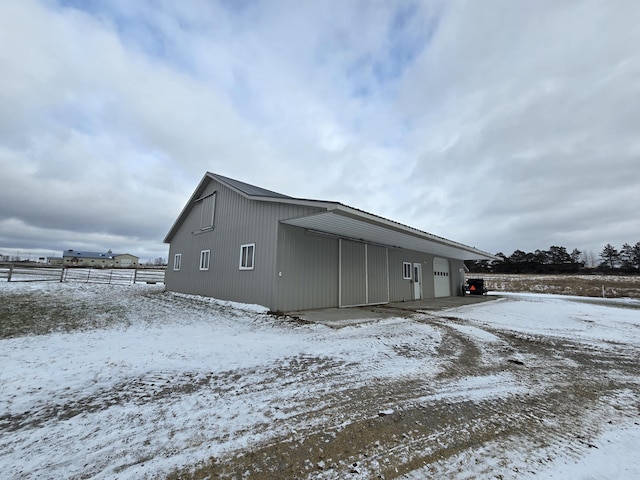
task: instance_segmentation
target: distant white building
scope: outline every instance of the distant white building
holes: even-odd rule
[[[47,264],[53,266],[62,266],[64,261],[63,257],[57,257],[51,256],[47,258]]]
[[[84,267],[107,268],[136,268],[139,264],[139,257],[129,254],[114,254],[110,249],[107,253],[96,252],[80,251],[70,249],[63,251],[62,264],[67,267]]]

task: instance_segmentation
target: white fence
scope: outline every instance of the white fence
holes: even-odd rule
[[[165,269],[103,269],[23,266],[11,265],[0,265],[0,279],[5,279],[10,282],[27,282],[48,281],[94,283],[130,285],[137,283],[146,283],[151,284],[164,283]]]
[[[22,282],[39,281],[62,281],[63,269],[61,268],[22,266],[11,265],[0,265],[0,279],[7,279],[7,281],[14,282],[18,281]]]

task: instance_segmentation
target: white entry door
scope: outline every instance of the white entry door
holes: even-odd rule
[[[422,284],[421,263],[413,263],[413,270],[414,292],[414,299],[417,300],[422,298]]]
[[[450,271],[449,260],[435,257],[433,262],[434,278],[434,297],[446,297],[451,296],[450,275]]]

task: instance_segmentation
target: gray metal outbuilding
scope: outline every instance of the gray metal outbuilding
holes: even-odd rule
[[[166,236],[165,243],[170,243],[169,262],[166,277],[166,288],[171,291],[209,296],[225,300],[263,305],[275,312],[366,305],[457,295],[464,280],[464,260],[497,258],[489,253],[335,202],[294,198],[219,175],[207,172]]]

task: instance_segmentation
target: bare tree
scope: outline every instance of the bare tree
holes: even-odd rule
[[[596,259],[595,255],[592,250],[587,252],[583,252],[581,255],[581,260],[587,268],[592,268],[596,267]]]

